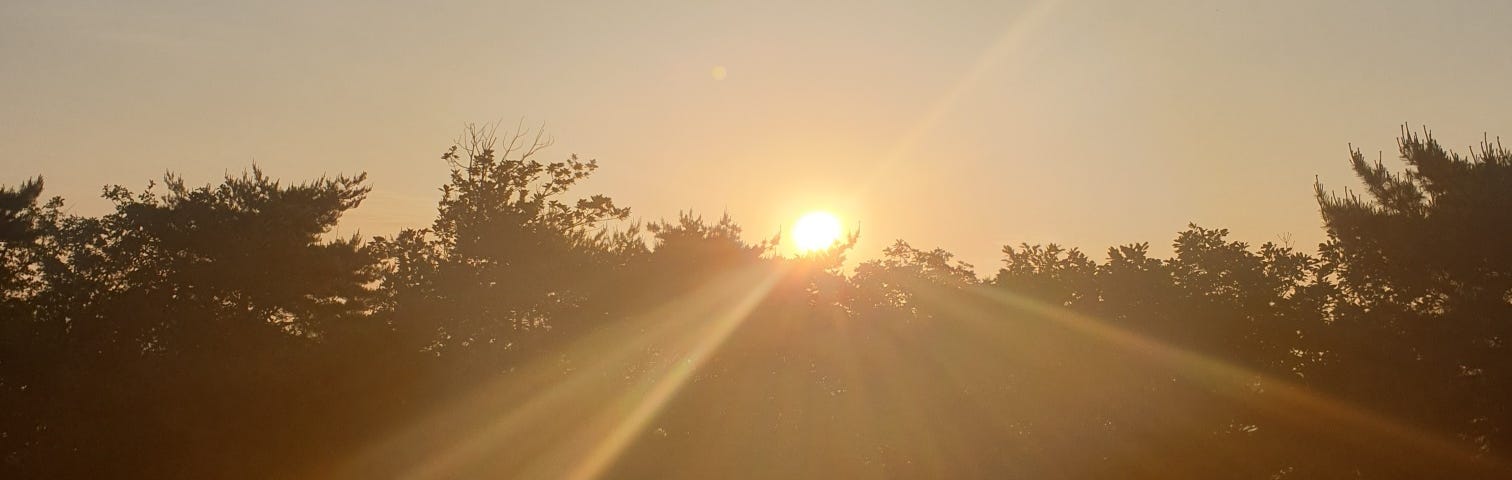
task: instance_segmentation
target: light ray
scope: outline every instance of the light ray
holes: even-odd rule
[[[982,298],[1050,320],[1074,331],[1123,349],[1141,354],[1152,360],[1175,367],[1202,380],[1220,384],[1241,385],[1257,379],[1265,386],[1268,398],[1276,401],[1257,405],[1279,416],[1291,417],[1294,424],[1356,441],[1392,444],[1471,471],[1509,472],[1509,467],[1498,459],[1483,457],[1449,440],[1308,389],[1294,383],[1156,340],[1063,307],[1050,304],[1003,289],[977,288],[972,291]]]
[[[687,351],[684,358],[673,366],[672,370],[656,381],[648,393],[638,400],[628,415],[615,421],[614,425],[575,466],[563,478],[574,480],[587,480],[597,478],[607,469],[688,381],[700,366],[715,352],[766,296],[778,279],[777,271],[772,271],[760,280],[742,298],[710,320],[700,333],[694,336],[694,343]]]
[[[369,447],[360,455],[317,476],[346,478],[375,473],[406,479],[454,478],[473,474],[513,476],[510,472],[530,471],[533,478],[594,478],[608,468],[643,429],[765,297],[784,272],[780,269],[754,267],[725,273],[681,297],[636,316],[602,326],[566,348],[562,356],[539,359],[470,394],[467,398]],[[679,359],[665,368],[625,374],[627,366],[642,365],[660,356],[648,358],[648,352],[666,353]],[[563,358],[588,359],[583,367],[561,364]]]
[[[1041,0],[1028,5],[1023,12],[1013,17],[1005,26],[998,38],[981,53],[973,64],[955,84],[934,101],[928,111],[903,134],[864,181],[858,183],[854,198],[861,198],[905,158],[914,153],[919,142],[975,88],[989,72],[1018,51],[1028,37],[1036,32],[1060,2],[1059,0]]]

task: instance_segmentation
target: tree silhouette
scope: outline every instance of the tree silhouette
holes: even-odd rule
[[[1407,170],[1397,173],[1353,150],[1350,161],[1367,194],[1316,192],[1328,237],[1315,256],[1281,244],[1237,242],[1228,230],[1191,225],[1173,238],[1168,259],[1152,254],[1148,242],[1114,246],[1098,257],[1055,244],[1004,246],[1002,267],[985,280],[949,251],[919,249],[901,240],[846,271],[859,233],[824,251],[782,255],[779,235],[752,241],[728,214],[711,221],[691,212],[642,224],[604,195],[576,193],[598,164],[575,156],[544,162],[549,137],[521,128],[499,137],[494,126],[473,126],[440,157],[450,170],[432,225],[374,238],[330,238],[337,221],[369,193],[363,175],[284,185],[257,169],[197,188],[171,174],[142,191],[106,187],[113,210],[100,216],[72,215],[59,198],[41,203],[41,179],[0,191],[0,474],[6,478],[471,478],[475,477],[742,478],[1506,478],[1512,366],[1505,347],[1512,310],[1512,154],[1490,142],[1466,158],[1442,149],[1430,135],[1404,132],[1399,147]]]
[[[38,448],[35,437],[28,434],[42,427],[39,417],[46,399],[30,386],[46,379],[46,374],[33,363],[46,359],[47,349],[42,345],[51,339],[31,320],[35,314],[33,299],[40,285],[37,271],[40,260],[38,254],[38,209],[36,203],[42,192],[42,179],[25,182],[18,188],[0,188],[0,412],[0,433],[0,452],[7,458],[19,463],[20,457]]]
[[[96,218],[62,216],[55,204],[38,230],[48,241],[40,244],[40,282],[31,290],[29,314],[7,318],[7,323],[22,322],[30,336],[23,361],[5,365],[20,370],[27,383],[17,386],[44,400],[38,408],[23,409],[36,423],[27,451],[11,451],[22,465],[48,465],[63,470],[37,471],[48,476],[97,476],[126,470],[143,475],[193,476],[223,468],[217,450],[298,435],[301,401],[318,392],[304,376],[312,372],[299,360],[300,353],[321,339],[326,324],[364,312],[369,260],[356,239],[326,241],[321,239],[344,211],[356,206],[367,192],[362,176],[328,179],[285,187],[255,169],[239,177],[228,177],[221,185],[189,188],[176,176],[165,177],[166,193],[109,187],[104,196],[115,203],[115,212]],[[271,425],[264,419],[283,416],[300,412]]]
[[[1512,155],[1497,143],[1485,142],[1469,157],[1446,151],[1429,133],[1417,134],[1404,129],[1398,147],[1407,170],[1395,174],[1380,161],[1368,162],[1357,148],[1351,152],[1351,166],[1366,188],[1367,196],[1328,193],[1319,183],[1317,193],[1329,239],[1319,250],[1327,272],[1340,286],[1334,314],[1332,372],[1322,385],[1443,434],[1457,436],[1481,451],[1502,453],[1507,449],[1512,418],[1505,401],[1512,392],[1512,363],[1504,342],[1512,332],[1512,229]]]
[[[402,231],[392,239],[378,238],[373,245],[386,266],[382,290],[391,320],[416,347],[438,354],[474,349],[478,368],[497,372],[516,355],[530,355],[552,330],[572,330],[583,314],[590,290],[606,287],[616,261],[613,254],[635,252],[635,241],[626,235],[601,229],[609,221],[627,219],[630,209],[618,207],[606,196],[594,195],[571,202],[562,197],[596,168],[596,162],[571,156],[556,162],[543,162],[536,159],[552,142],[542,134],[518,129],[501,141],[494,126],[473,126],[441,157],[451,168],[451,181],[443,187],[437,218],[430,229]]]

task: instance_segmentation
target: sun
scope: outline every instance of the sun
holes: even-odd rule
[[[800,253],[805,253],[829,248],[839,241],[842,235],[842,225],[836,216],[830,213],[822,211],[815,211],[805,214],[796,221],[793,228],[793,238],[795,246]]]

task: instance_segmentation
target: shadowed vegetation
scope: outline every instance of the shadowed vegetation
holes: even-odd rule
[[[855,234],[826,250],[791,257],[777,254],[778,236],[751,243],[728,215],[712,222],[690,212],[670,221],[639,223],[608,197],[574,190],[598,165],[574,156],[547,161],[549,139],[522,131],[499,137],[488,127],[470,129],[441,158],[451,171],[433,225],[373,238],[332,238],[330,231],[369,191],[363,174],[281,184],[258,169],[198,188],[173,175],[140,191],[114,185],[103,190],[115,209],[100,216],[71,215],[61,199],[44,200],[40,178],[0,194],[0,477],[26,478],[1507,478],[1512,421],[1512,153],[1488,142],[1468,156],[1447,152],[1429,135],[1404,131],[1398,147],[1405,169],[1351,155],[1362,192],[1316,187],[1327,240],[1315,251],[1236,241],[1223,229],[1193,225],[1174,236],[1170,258],[1153,257],[1148,242],[1113,246],[1100,256],[1053,244],[1006,246],[997,272],[978,272],[946,251],[897,243],[846,270]]]

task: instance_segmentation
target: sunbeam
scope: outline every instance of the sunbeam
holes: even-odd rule
[[[937,97],[928,109],[893,145],[862,181],[856,183],[854,197],[861,198],[904,159],[913,154],[920,141],[933,130],[938,123],[956,109],[957,105],[995,68],[1015,54],[1055,10],[1061,0],[1036,0],[1008,22],[992,44],[988,46],[978,55],[976,60],[953,85]]]
[[[470,474],[586,479],[600,475],[644,428],[761,301],[783,274],[780,268],[749,268],[725,273],[677,299],[638,316],[628,318],[570,346],[561,357],[544,358],[508,374],[496,384],[479,388],[467,399],[366,449],[365,453],[333,471],[337,477],[354,477],[384,471],[401,472],[396,478],[423,480]],[[661,367],[625,374],[626,366],[659,361]],[[561,358],[587,358],[585,365],[564,371]],[[624,375],[618,387],[604,391],[604,381]]]
[[[1176,368],[1180,371],[1216,385],[1242,385],[1259,380],[1271,401],[1254,405],[1278,416],[1289,418],[1298,425],[1347,441],[1377,443],[1384,441],[1401,446],[1404,450],[1473,472],[1512,472],[1499,459],[1479,455],[1430,432],[1423,431],[1312,391],[1288,381],[1238,366],[1121,328],[1104,321],[1000,288],[981,288],[971,290],[977,295],[994,303],[1028,313],[1033,317],[1051,320],[1078,333],[1120,349],[1144,356],[1155,362]],[[973,318],[969,314],[958,318]]]
[[[0,220],[0,479],[66,478],[690,480],[992,478],[1083,480],[1512,478],[1512,152],[1498,138],[1512,130],[1508,115],[1512,2],[1045,1],[529,2],[519,0],[194,2],[0,0]],[[1430,118],[1446,135],[1409,123]]]
[[[746,283],[746,293],[736,300],[725,303],[692,334],[688,346],[668,370],[655,379],[649,390],[639,398],[631,400],[633,407],[625,414],[612,410],[607,410],[597,423],[608,423],[613,425],[605,431],[594,429],[585,432],[584,440],[597,439],[588,451],[571,459],[572,468],[564,475],[551,477],[575,480],[587,480],[597,478],[608,468],[689,380],[698,369],[729,337],[765,297],[781,275],[780,269],[760,273],[761,277],[753,282]]]

